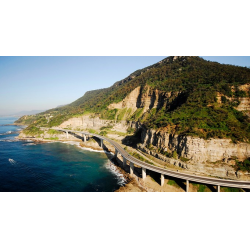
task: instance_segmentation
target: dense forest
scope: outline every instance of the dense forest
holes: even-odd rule
[[[117,103],[124,99],[126,95],[139,86],[143,88],[150,85],[150,88],[165,92],[174,92],[178,93],[178,97],[158,110],[155,109],[148,113],[136,118],[148,128],[158,128],[167,127],[171,128],[171,132],[188,135],[195,135],[206,139],[211,137],[230,138],[234,141],[249,141],[250,137],[250,127],[248,117],[243,113],[235,109],[239,104],[241,97],[249,97],[249,91],[247,92],[240,90],[239,86],[250,82],[250,68],[221,64],[214,62],[207,61],[199,57],[168,57],[158,63],[133,73],[122,81],[119,81],[109,88],[92,91],[87,92],[85,95],[74,102],[61,108],[53,109],[29,118],[29,122],[35,122],[44,126],[53,126],[57,125],[71,117],[87,113],[94,113],[99,114],[102,118],[111,119],[115,116],[109,114],[115,111],[107,112],[107,106],[112,103]],[[221,103],[219,106],[217,99],[217,93],[222,94]],[[49,120],[49,124],[45,118],[47,114],[53,114],[53,118]]]

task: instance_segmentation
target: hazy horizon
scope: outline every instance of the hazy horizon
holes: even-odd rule
[[[0,101],[0,115],[11,115],[22,111],[41,110],[47,110],[62,105],[68,104],[83,96],[86,91],[109,87],[117,81],[121,80],[133,72],[158,62],[168,56],[114,56],[108,57],[102,56],[98,57],[83,56],[85,57],[0,57],[0,80],[1,84]],[[231,56],[227,57],[221,56],[201,56],[207,60],[247,67],[250,67],[250,57]]]

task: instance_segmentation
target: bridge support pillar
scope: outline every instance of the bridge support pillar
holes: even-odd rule
[[[220,186],[218,184],[217,188],[217,192],[220,192]]]
[[[123,157],[123,167],[127,166],[126,165],[126,163],[127,161],[125,157]]]
[[[83,135],[84,142],[86,142],[86,135],[85,134],[81,134]]]
[[[66,131],[66,138],[68,139],[69,138],[68,131]]]
[[[100,139],[101,144],[100,142],[101,145],[101,148],[103,148],[103,139]]]
[[[134,163],[130,162],[130,175],[134,176],[133,175],[134,171]]]
[[[117,158],[118,151],[119,150],[115,149],[115,158]]]
[[[142,168],[142,179],[145,179],[146,177],[146,168]]]
[[[164,180],[164,176],[165,175],[161,174],[161,186],[164,186],[164,182],[165,178]]]
[[[186,192],[189,192],[189,180],[186,180]]]

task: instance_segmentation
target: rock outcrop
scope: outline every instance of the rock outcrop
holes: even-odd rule
[[[127,122],[125,121],[115,122],[115,121],[100,119],[98,116],[84,115],[85,116],[72,118],[62,123],[59,127],[64,128],[80,129],[84,130],[89,129],[99,130],[103,127],[111,126],[113,130],[120,132],[126,133],[128,128]]]
[[[138,149],[159,159],[167,163],[186,169],[190,171],[215,177],[244,180],[249,181],[250,179],[250,173],[240,171],[236,171],[234,167],[236,158],[241,162],[250,157],[250,144],[246,143],[238,143],[236,144],[232,143],[230,139],[215,139],[205,140],[197,137],[174,135],[166,132],[153,130],[147,130],[143,127],[141,134],[141,144],[138,144]],[[159,152],[158,148],[169,153],[177,152],[178,156],[176,159],[167,157]],[[182,157],[188,162],[181,161]]]
[[[222,163],[213,164],[211,163],[195,163],[189,162],[187,163],[180,160],[167,157],[163,155],[150,150],[143,145],[139,143],[138,148],[139,150],[153,156],[158,159],[169,164],[185,169],[186,169],[194,173],[207,175],[207,176],[224,178],[227,179],[236,179],[246,181],[250,181],[250,173],[241,171],[236,171],[234,167],[231,165],[222,162]]]
[[[235,109],[239,111],[242,111],[247,113],[250,114],[250,97],[240,97],[239,99],[238,97],[239,104]],[[226,96],[220,93],[217,93],[217,101],[220,105],[222,102],[222,96],[224,96],[228,101],[233,102],[231,101],[236,101],[237,99]],[[244,92],[249,93],[250,89],[250,83],[249,83],[242,85],[238,87],[239,90]],[[235,88],[232,88],[232,92],[235,92]]]
[[[143,110],[142,114],[154,108],[159,109],[173,101],[180,93],[178,92],[165,92],[150,88],[149,86],[143,87],[145,88],[138,87],[125,97],[124,100],[118,103],[114,103],[109,105],[108,108],[111,109],[116,109],[131,108],[132,110],[131,114],[133,114],[136,110],[140,108],[143,109]]]
[[[205,140],[201,138],[196,137],[175,135],[164,132],[154,130],[150,129],[150,130],[143,129],[141,135],[141,141],[144,146],[151,144],[156,147],[170,152],[176,151],[179,156],[189,159],[192,163],[201,163],[222,161],[226,163],[232,158],[236,157],[241,161],[245,160],[246,158],[250,157],[250,144],[246,143],[238,143],[236,144],[232,143],[230,139],[215,139]]]

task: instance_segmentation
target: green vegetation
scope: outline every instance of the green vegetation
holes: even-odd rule
[[[152,151],[153,149],[154,151],[154,146],[151,144],[147,144],[146,147],[147,148]]]
[[[130,127],[127,129],[127,133],[130,134],[134,134],[135,133],[135,129],[134,129]]]
[[[129,154],[136,158],[140,160],[149,164],[154,165],[153,163],[147,160],[139,154],[134,152],[132,152]]]
[[[140,118],[143,113],[143,108],[138,108],[133,114],[129,120],[132,120],[136,121]]]
[[[180,157],[179,159],[184,162],[188,162],[190,159],[184,157]]]
[[[197,188],[197,192],[206,192],[204,191],[208,190],[207,186],[203,184],[193,183],[191,183],[191,185]]]
[[[28,116],[24,116],[20,117],[17,121],[14,122],[17,124],[28,125],[35,121],[37,118],[38,117],[34,115],[30,115]]]
[[[178,108],[171,112],[167,112],[164,108],[158,111],[155,116],[149,117],[145,124],[148,128],[168,127],[170,132],[186,135],[198,136],[205,139],[214,138],[231,138],[233,142],[242,141],[249,141],[250,137],[250,124],[247,117],[243,113],[236,110],[232,105],[226,104],[219,106],[214,103],[212,106],[207,107],[198,107],[192,100],[192,103],[187,103]]]
[[[243,190],[239,188],[227,187],[221,187],[221,191],[224,192],[243,192]]]
[[[111,120],[115,120],[116,118],[116,114],[117,116],[118,109],[114,109],[108,110],[110,109],[104,109],[106,110],[102,110],[101,114],[100,112],[100,116],[102,119]]]
[[[43,139],[50,140],[59,140],[59,138],[57,137],[51,137],[49,138],[45,138]]]
[[[198,191],[199,192],[205,192],[206,186],[207,185],[199,184]]]
[[[127,109],[125,108],[120,110],[119,111],[117,117],[117,121],[119,121],[123,120],[125,115],[127,111]]]
[[[96,130],[92,129],[88,129],[89,133],[95,134],[99,134],[98,133]]]
[[[31,124],[32,125],[30,125],[22,131],[24,132],[24,133],[29,136],[41,136],[41,134],[45,133],[37,127]]]
[[[244,171],[250,172],[250,158],[245,159],[243,162],[238,161],[237,159],[236,161],[236,170],[239,171],[239,170]]]
[[[211,190],[204,184],[195,183],[191,183],[189,184],[197,188],[197,192],[207,192]],[[221,191],[224,192],[243,192],[243,190],[239,188],[223,187],[221,187]],[[179,186],[176,182],[175,180],[168,180],[167,184],[172,186],[179,187]]]
[[[175,159],[178,159],[178,155],[176,151],[173,151],[173,155],[171,156]]]
[[[50,129],[46,132],[51,135],[56,135],[61,134],[63,133],[53,129]]]
[[[108,130],[113,128],[113,126],[111,125],[107,125],[109,126],[101,127],[100,130]]]
[[[179,186],[176,182],[175,180],[168,180],[167,184],[172,186],[179,187]]]
[[[107,131],[103,130],[105,131],[101,131],[99,134],[102,136],[106,136],[107,135]]]

